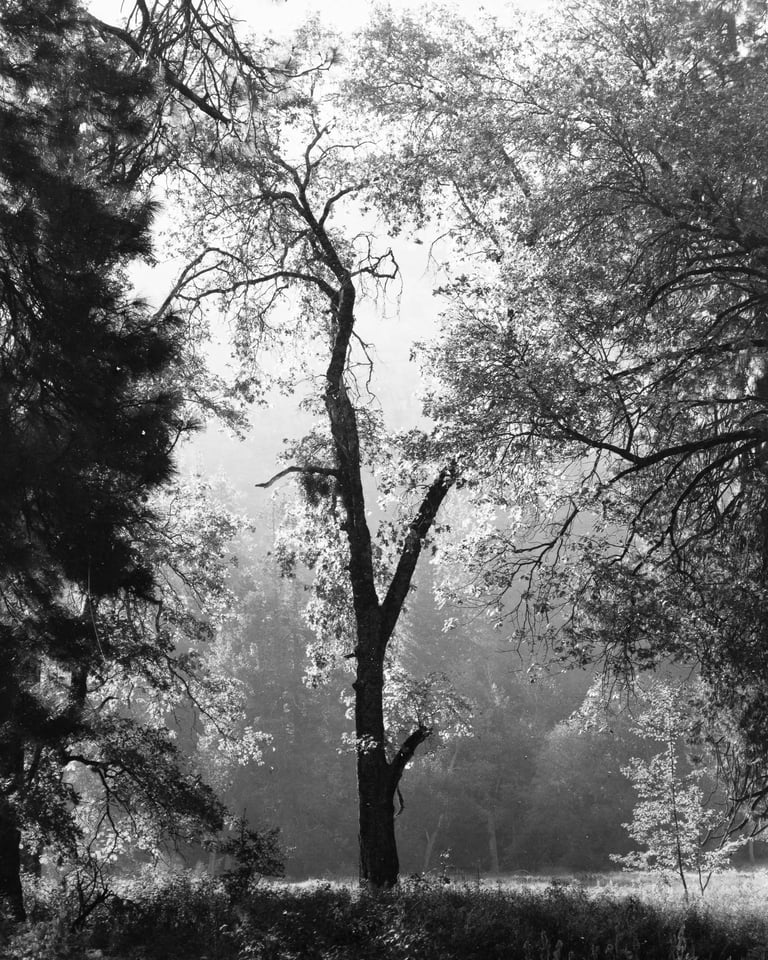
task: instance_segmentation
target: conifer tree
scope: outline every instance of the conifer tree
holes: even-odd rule
[[[144,147],[154,119],[153,81],[149,73],[122,67],[119,49],[90,29],[75,0],[9,0],[0,11],[0,908],[17,921],[24,918],[20,873],[20,838],[27,817],[36,816],[56,829],[56,809],[66,810],[67,784],[56,782],[57,796],[30,813],[29,790],[46,757],[67,764],[66,744],[84,736],[94,721],[87,706],[89,675],[94,665],[141,654],[142,644],[131,647],[98,628],[100,603],[153,601],[153,571],[137,545],[152,519],[147,495],[171,477],[174,441],[188,426],[168,374],[178,353],[178,326],[172,317],[159,319],[125,296],[125,264],[150,252],[151,203],[139,190],[146,159]],[[42,692],[41,675],[56,676],[55,694]]]

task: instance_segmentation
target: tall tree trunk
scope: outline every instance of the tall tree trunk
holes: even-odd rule
[[[420,724],[405,741],[391,760],[387,759],[383,707],[384,665],[387,646],[398,621],[425,538],[446,495],[454,481],[454,465],[443,469],[428,490],[415,517],[405,531],[404,544],[385,598],[381,601],[376,590],[371,537],[368,525],[362,476],[357,418],[344,381],[350,338],[353,332],[355,292],[348,273],[342,269],[326,236],[320,231],[321,245],[342,284],[333,301],[336,329],[326,379],[325,402],[336,454],[335,475],[346,515],[344,526],[349,547],[349,578],[355,615],[357,672],[354,685],[359,811],[360,883],[377,888],[389,888],[397,882],[399,869],[394,826],[394,796],[404,769],[418,746],[432,731]]]
[[[15,738],[0,744],[0,784],[3,792],[0,796],[0,912],[13,921],[20,922],[26,919],[21,882],[21,836],[15,811],[9,797],[18,791],[19,782],[23,772],[23,749]]]
[[[366,636],[367,631],[360,630],[357,636],[361,653],[358,660],[357,675],[354,685],[357,746],[357,771],[359,808],[360,880],[362,884],[380,888],[392,887],[397,881],[399,867],[394,828],[394,794],[393,775],[386,757],[382,694],[384,681],[383,659],[374,653],[364,656],[361,652],[374,646],[378,627],[377,611],[372,611],[373,616],[366,618],[373,631],[374,637]]]
[[[355,710],[359,812],[360,878],[363,884],[378,888],[392,887],[397,881],[399,869],[394,826],[394,796],[403,772],[417,748],[432,732],[420,723],[388,760],[383,711],[384,666],[387,647],[399,619],[424,542],[444,499],[455,480],[455,464],[444,467],[428,489],[415,516],[404,531],[403,544],[395,570],[383,601],[378,596],[361,466],[361,445],[356,412],[345,382],[351,339],[354,333],[356,291],[351,270],[346,267],[324,225],[330,206],[318,220],[310,207],[304,181],[294,172],[298,190],[295,206],[311,231],[317,255],[339,284],[335,289],[324,279],[318,284],[331,302],[332,338],[324,392],[324,401],[334,447],[335,467],[306,467],[303,472],[334,476],[345,513],[343,526],[349,549],[348,571],[356,626],[354,655],[356,659]]]
[[[399,872],[399,863],[395,835],[393,793],[389,786],[390,777],[387,763],[383,766],[374,758],[364,753],[358,753],[359,830],[359,867],[361,884],[377,888],[390,888],[396,884]]]

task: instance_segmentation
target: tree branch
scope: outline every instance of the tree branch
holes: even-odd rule
[[[456,466],[453,462],[442,469],[427,491],[416,515],[408,528],[397,566],[382,606],[380,641],[384,647],[391,636],[401,611],[413,577],[423,545],[424,540],[432,525],[443,501],[456,480]]]
[[[748,447],[764,442],[768,439],[765,429],[734,431],[703,438],[662,449],[653,454],[642,456],[633,455],[631,459],[625,451],[624,458],[632,460],[632,465],[626,468],[612,478],[611,483],[621,480],[626,476],[668,459],[679,456],[687,456],[724,445],[741,444],[733,454],[731,459]]]
[[[142,59],[151,59],[160,64],[165,82],[204,113],[213,119],[226,125],[231,124],[231,119],[220,111],[207,100],[196,93],[180,79],[168,65],[154,56],[128,31],[122,28],[108,24],[87,12],[84,19],[102,33],[107,33],[122,41],[136,56]]]
[[[338,479],[339,474],[338,470],[334,468],[318,466],[308,466],[292,465],[277,473],[266,482],[253,484],[257,488],[265,489],[270,487],[276,482],[289,474],[296,473],[308,475],[314,475],[331,476]]]
[[[405,768],[413,757],[417,748],[430,737],[434,729],[420,725],[406,738],[389,764],[391,790],[394,795]]]

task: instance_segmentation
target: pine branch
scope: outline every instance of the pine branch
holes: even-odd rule
[[[226,125],[231,124],[231,119],[224,114],[206,99],[196,93],[180,79],[168,65],[161,60],[160,64],[165,82],[204,113],[213,119]],[[129,31],[106,23],[91,14],[85,14],[85,20],[101,32],[110,34],[120,40],[139,58],[156,60]]]

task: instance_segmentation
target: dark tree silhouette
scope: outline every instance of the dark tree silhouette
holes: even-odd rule
[[[187,427],[176,391],[164,385],[178,352],[178,324],[170,315],[159,318],[125,297],[123,267],[132,259],[149,255],[152,205],[138,190],[145,160],[141,139],[153,122],[154,88],[149,72],[124,69],[118,48],[87,26],[76,0],[11,0],[0,11],[0,75],[4,89],[0,101],[0,477],[0,815],[0,906],[17,921],[25,916],[19,874],[21,828],[33,816],[50,831],[70,829],[60,817],[70,792],[60,781],[42,804],[31,789],[46,762],[62,768],[72,757],[66,748],[85,739],[96,723],[87,701],[89,676],[96,665],[141,656],[142,644],[127,645],[98,628],[99,606],[106,601],[152,601],[154,572],[136,542],[152,519],[147,495],[171,477],[173,444]],[[57,694],[42,694],[41,673],[57,678]],[[155,744],[157,754],[172,759],[162,744]],[[206,794],[202,806],[214,807]]]

